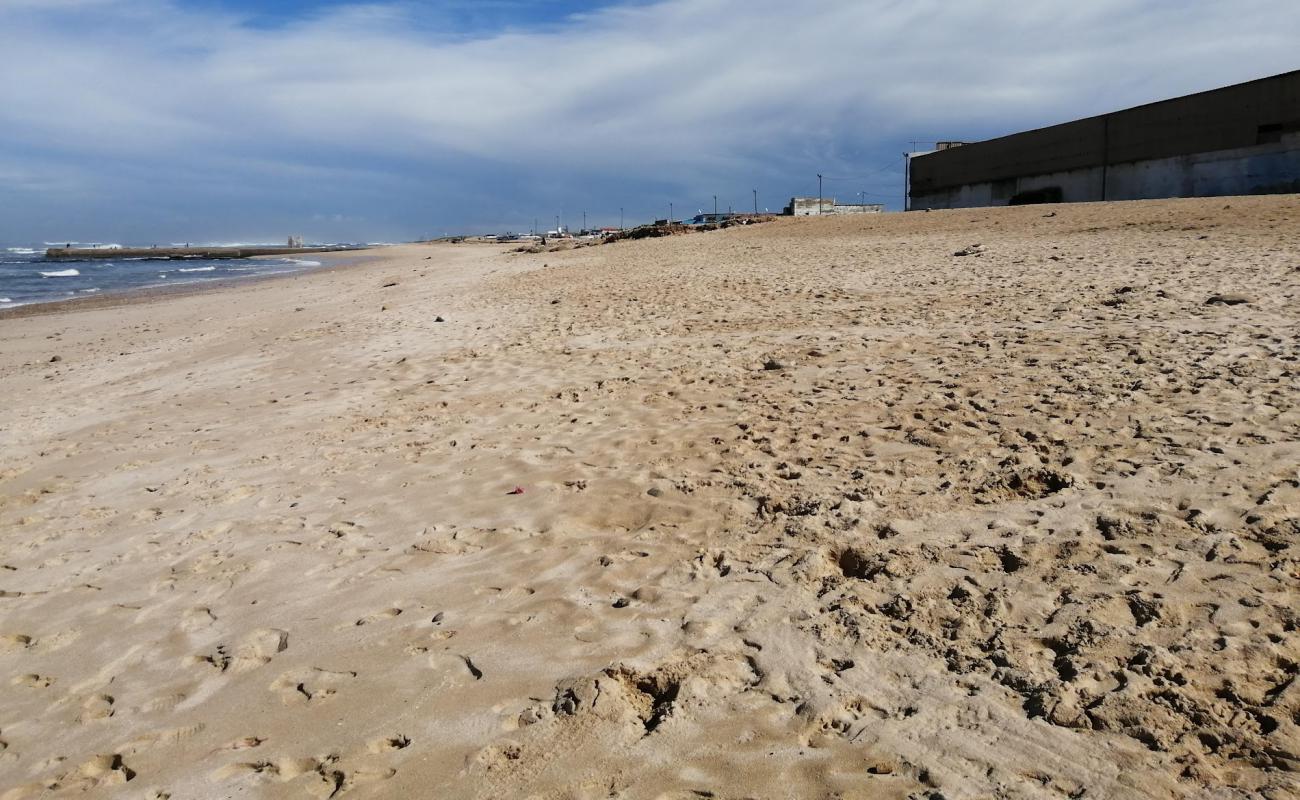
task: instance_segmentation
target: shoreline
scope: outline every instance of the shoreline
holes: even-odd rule
[[[0,310],[0,323],[8,319],[92,310],[155,302],[169,298],[233,289],[263,282],[300,277],[307,273],[317,274],[357,265],[379,258],[383,247],[374,247],[355,250],[312,253],[322,259],[321,265],[308,267],[293,272],[252,275],[246,277],[226,278],[167,286],[137,287],[98,293],[93,295],[55,300],[33,302]],[[259,260],[276,256],[251,256],[247,260]]]
[[[314,255],[335,252],[353,251],[366,248],[340,245],[313,247],[259,246],[229,247],[143,247],[93,248],[48,247],[44,256],[47,262],[78,262],[102,260],[120,260],[179,261],[196,259],[201,260],[237,260],[264,256],[281,257],[292,255]]]

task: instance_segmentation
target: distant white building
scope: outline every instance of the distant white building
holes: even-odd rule
[[[884,209],[883,204],[838,204],[832,197],[820,198],[815,197],[809,198],[793,197],[783,211],[785,216],[835,215],[873,213],[882,213]]]

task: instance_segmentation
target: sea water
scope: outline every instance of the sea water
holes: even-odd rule
[[[110,258],[79,261],[45,261],[46,244],[0,246],[0,309],[25,305],[143,289],[189,285],[241,278],[297,272],[321,265],[307,254],[299,258],[266,258],[209,260],[199,259],[174,260],[138,258]]]

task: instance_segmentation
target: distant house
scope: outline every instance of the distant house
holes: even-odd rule
[[[791,216],[838,215],[872,213],[882,213],[884,209],[883,204],[837,204],[834,198],[807,198],[793,197],[783,211],[784,215]]]

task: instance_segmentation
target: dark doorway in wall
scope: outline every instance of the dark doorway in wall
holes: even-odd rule
[[[1010,198],[1009,205],[1025,205],[1055,203],[1063,203],[1063,192],[1060,186],[1052,186],[1020,192]]]

